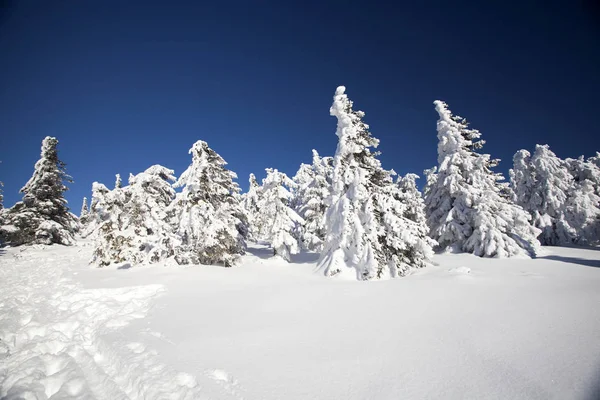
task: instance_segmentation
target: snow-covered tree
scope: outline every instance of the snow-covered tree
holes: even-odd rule
[[[515,202],[531,214],[534,226],[542,231],[538,239],[545,245],[562,245],[572,243],[576,240],[576,230],[571,226],[565,213],[569,194],[573,188],[574,180],[567,168],[566,164],[551,151],[548,145],[537,145],[533,156],[526,150],[519,150],[513,158],[513,168],[510,172],[512,189],[515,193]]]
[[[266,168],[267,175],[262,184],[262,195],[259,203],[260,215],[259,213],[258,223],[261,228],[260,237],[270,243],[275,255],[282,257],[285,261],[290,261],[291,255],[299,253],[299,243],[296,234],[298,225],[304,224],[303,220],[290,206],[292,196],[291,192],[286,188],[292,188],[296,185],[287,175],[275,169]]]
[[[292,198],[290,202],[290,206],[297,212],[299,212],[303,205],[305,200],[305,192],[311,182],[314,178],[314,171],[312,165],[308,164],[302,163],[299,168],[292,180],[294,183],[294,188],[292,194]]]
[[[36,163],[33,175],[20,192],[24,194],[23,200],[4,212],[4,224],[0,229],[0,235],[4,241],[14,245],[28,244],[32,243],[49,244],[55,243],[69,245],[74,242],[74,233],[78,228],[77,217],[70,212],[63,194],[68,190],[66,183],[72,182],[71,178],[66,172],[64,162],[59,159],[57,149],[58,139],[51,137],[47,137],[42,141],[41,158]]]
[[[89,213],[89,210],[87,201],[87,197],[83,197],[83,199],[79,217],[79,221],[82,226],[82,227],[86,225]]]
[[[339,141],[333,161],[332,190],[328,201],[329,205],[325,218],[326,239],[318,266],[327,277],[350,272],[355,278],[366,280],[405,275],[410,269],[426,265],[432,254],[431,240],[424,235],[419,237],[417,223],[406,218],[407,208],[401,200],[403,195],[399,187],[393,181],[394,172],[384,170],[376,156],[370,149],[378,146],[379,141],[371,136],[368,125],[362,121],[365,113],[353,110],[352,103],[345,93],[345,87],[339,86],[336,91],[330,113],[337,118],[337,134]]]
[[[188,152],[192,155],[192,163],[180,177],[174,186],[183,188],[181,193],[178,193],[171,209],[176,230],[183,240],[177,249],[175,257],[179,264],[222,264],[227,267],[236,264],[245,248],[245,217],[240,202],[240,188],[234,180],[238,175],[227,169],[225,160],[203,141],[197,141]]]
[[[477,152],[483,145],[480,132],[469,128],[466,119],[452,115],[445,102],[434,101],[439,117],[437,124],[438,140],[438,165],[436,170],[429,172],[425,198],[427,220],[430,230],[430,236],[438,242],[441,250],[449,249],[468,252],[483,257],[508,257],[520,254],[535,255],[538,244],[536,237],[539,231],[529,224],[529,215],[520,207],[511,202],[505,195],[502,175],[491,171],[497,164],[499,160],[492,160],[488,154],[481,154]]]
[[[321,251],[323,247],[323,241],[325,237],[324,217],[327,206],[326,201],[330,193],[330,179],[332,167],[332,157],[321,158],[316,150],[312,150],[313,157],[311,165],[307,168],[303,168],[307,164],[303,164],[296,177],[302,173],[302,178],[294,180],[298,188],[295,192],[295,209],[305,222],[301,227],[301,241],[304,248],[315,251]]]
[[[409,173],[402,177],[398,178],[397,183],[400,189],[402,203],[406,206],[406,211],[404,215],[408,219],[417,223],[425,228],[425,234],[428,234],[428,230],[426,224],[425,204],[421,193],[417,187],[416,180],[420,178],[417,174]]]
[[[174,171],[159,165],[154,165],[141,173],[130,177],[128,186],[114,189],[113,192],[116,196],[120,191],[124,200],[122,206],[113,209],[109,218],[102,222],[99,228],[99,232],[92,262],[100,266],[118,263],[128,262],[134,265],[140,264],[155,263],[172,256],[178,241],[168,220],[167,208],[175,196],[175,192],[170,182],[175,181]]]
[[[244,193],[241,198],[241,205],[247,219],[248,225],[248,235],[250,239],[257,240],[260,229],[258,226],[258,217],[260,213],[258,206],[261,194],[261,188],[256,179],[255,175],[252,172],[249,176],[249,187],[248,192]]]
[[[568,169],[574,179],[573,185],[567,197],[565,215],[570,226],[575,230],[576,234],[575,242],[578,244],[593,245],[600,243],[600,166],[595,164],[596,158],[592,156],[586,160],[582,156],[576,159],[569,158],[565,160]]]
[[[122,186],[122,180],[120,174],[116,174],[115,177],[115,189],[120,189]],[[132,176],[131,177],[131,172],[130,175],[130,180]]]

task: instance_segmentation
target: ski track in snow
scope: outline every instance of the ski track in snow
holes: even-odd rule
[[[140,343],[124,340],[117,332],[132,321],[146,316],[155,297],[165,290],[161,284],[110,289],[85,289],[67,276],[64,268],[54,262],[56,257],[62,264],[71,264],[79,258],[66,258],[51,248],[33,252],[11,249],[0,257],[0,400],[25,399],[103,399],[110,400],[133,399],[200,399],[200,388],[194,376],[178,372],[159,362],[157,354]]]

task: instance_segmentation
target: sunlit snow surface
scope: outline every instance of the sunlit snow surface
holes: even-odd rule
[[[361,282],[322,277],[315,272],[316,254],[295,255],[291,264],[271,257],[272,251],[255,245],[240,267],[146,267],[93,269],[87,265],[93,248],[82,243],[72,247],[26,247],[0,250],[0,399],[9,399],[329,399],[600,399],[600,250],[546,248],[539,259],[482,259],[467,255],[439,255],[434,258],[436,265],[395,281]]]

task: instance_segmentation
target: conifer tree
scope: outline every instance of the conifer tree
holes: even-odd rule
[[[22,201],[17,203],[4,213],[5,218],[0,229],[0,237],[12,245],[17,245],[34,243],[45,244],[56,244],[71,245],[74,241],[74,233],[78,227],[77,217],[70,212],[63,194],[68,190],[66,183],[72,182],[71,177],[66,173],[65,163],[58,158],[57,144],[58,140],[52,137],[47,137],[42,141],[41,157],[36,163],[33,175],[20,192],[24,194]]]
[[[427,219],[430,230],[430,236],[439,243],[439,250],[449,249],[468,252],[483,257],[508,257],[520,254],[535,255],[538,244],[536,238],[538,231],[529,224],[529,216],[524,210],[507,199],[503,185],[500,181],[504,179],[501,174],[493,172],[492,168],[497,165],[498,160],[492,160],[488,154],[481,154],[477,152],[485,142],[480,140],[481,132],[469,128],[466,119],[452,115],[445,102],[434,101],[439,117],[437,124],[438,138],[438,165],[435,171],[429,173],[425,199]]]
[[[105,185],[97,182],[93,182],[92,187],[92,196],[86,217],[82,222],[81,236],[85,238],[89,237],[91,238],[96,237],[99,226],[110,217],[109,206],[115,196]]]
[[[431,240],[425,236],[420,238],[415,230],[417,223],[406,218],[407,209],[401,200],[402,196],[400,189],[393,181],[394,172],[384,170],[376,156],[370,149],[378,146],[379,141],[371,136],[368,125],[362,121],[365,113],[353,110],[352,103],[345,93],[345,86],[337,87],[330,113],[338,119],[336,135],[340,138],[333,161],[332,190],[328,201],[330,205],[326,213],[325,222],[326,235],[325,244],[318,265],[321,271],[328,277],[349,272],[353,277],[363,280],[378,279],[405,275],[412,268],[417,268],[427,264],[431,256]]]
[[[290,206],[292,194],[286,187],[291,188],[295,186],[294,182],[285,174],[275,169],[266,168],[267,175],[262,184],[262,194],[259,204],[260,214],[258,223],[261,228],[260,236],[271,244],[275,255],[279,256],[289,262],[292,254],[297,254],[299,251],[299,243],[296,234],[298,225],[303,224],[303,220]]]
[[[537,145],[533,156],[526,150],[519,150],[513,158],[513,168],[510,173],[512,188],[515,194],[515,202],[531,214],[534,227],[541,230],[539,239],[543,245],[563,245],[575,242],[577,234],[575,229],[570,225],[566,213],[567,204],[569,193],[573,190],[574,180],[564,162],[551,151],[548,145]]]
[[[326,202],[330,192],[330,178],[332,166],[332,157],[321,158],[316,150],[312,150],[313,156],[312,165],[310,165],[310,169],[305,172],[306,178],[296,180],[296,184],[303,182],[297,192],[297,209],[298,213],[306,222],[302,225],[301,238],[303,247],[309,250],[318,251],[322,251],[325,236],[324,217],[327,206]]]
[[[115,177],[115,189],[118,189],[122,187],[122,180],[120,174],[116,174]],[[132,178],[132,174],[130,172],[130,179]]]
[[[80,211],[79,220],[79,221],[82,226],[86,226],[89,213],[89,211],[87,201],[87,197],[83,197],[82,206]]]
[[[241,198],[241,205],[246,217],[248,225],[248,235],[251,240],[259,240],[259,235],[260,227],[257,225],[259,221],[258,217],[260,213],[258,206],[261,194],[261,188],[256,179],[255,175],[252,172],[249,176],[249,187],[248,192],[244,193]]]
[[[576,234],[575,243],[585,245],[594,245],[600,243],[600,166],[595,164],[595,157],[591,157],[586,160],[582,156],[576,159],[566,159],[565,161],[570,173],[574,179],[573,185],[567,197],[566,208],[565,212],[568,223],[575,230]]]
[[[100,266],[108,265],[112,263],[120,263],[127,262],[133,265],[155,263],[174,255],[174,249],[178,241],[168,220],[167,208],[175,196],[175,192],[170,183],[175,180],[174,171],[159,165],[155,165],[139,174],[130,176],[129,185],[125,187],[116,188],[104,197],[105,212],[109,214],[98,228],[98,236],[92,262]],[[115,207],[116,199],[120,200],[119,205]]]
[[[192,163],[173,186],[183,188],[181,193],[178,193],[171,209],[176,231],[181,237],[182,242],[175,255],[177,262],[181,264],[221,264],[227,267],[235,265],[245,250],[244,214],[241,207],[238,184],[233,180],[238,177],[235,173],[227,169],[225,160],[203,141],[197,141],[189,151],[192,156]]]

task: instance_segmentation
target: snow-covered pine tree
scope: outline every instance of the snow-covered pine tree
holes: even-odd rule
[[[153,263],[164,260],[174,254],[174,248],[178,241],[171,226],[167,220],[167,209],[176,194],[170,183],[175,181],[174,171],[159,165],[154,165],[141,173],[130,177],[128,186],[114,189],[123,193],[124,203],[121,208],[101,224],[92,262],[100,266],[104,266],[113,263],[120,263],[127,262],[133,265]]]
[[[565,215],[570,226],[575,230],[576,234],[575,243],[585,245],[594,245],[600,243],[600,167],[596,165],[594,157],[591,157],[586,160],[582,156],[576,159],[567,158],[565,161],[568,169],[574,179],[573,185],[567,197]]]
[[[299,168],[292,180],[294,183],[294,187],[292,191],[292,197],[290,203],[290,207],[299,213],[304,203],[305,199],[305,191],[308,186],[314,178],[314,172],[312,166],[313,165],[302,163]]]
[[[542,231],[538,237],[543,245],[562,245],[573,243],[576,239],[577,234],[575,230],[569,223],[565,214],[568,196],[574,186],[574,180],[567,168],[564,161],[557,157],[550,149],[548,145],[537,145],[533,156],[526,150],[519,150],[513,158],[513,168],[510,172],[512,189],[515,195],[515,202],[531,214],[533,225]]]
[[[488,154],[481,154],[477,152],[483,145],[480,132],[469,128],[466,119],[452,115],[445,102],[439,101],[434,102],[439,119],[437,123],[438,139],[438,170],[429,172],[425,200],[427,219],[431,237],[437,241],[441,250],[449,249],[468,252],[483,257],[508,257],[524,253],[534,257],[538,244],[536,237],[539,231],[529,224],[529,215],[520,207],[511,202],[505,195],[502,175],[491,171],[497,164],[499,160],[492,160]]]
[[[181,193],[178,193],[172,205],[173,219],[177,232],[182,238],[182,244],[177,249],[175,257],[179,264],[222,264],[227,267],[233,266],[244,252],[246,246],[243,226],[245,223],[239,195],[240,189],[235,181],[237,175],[226,168],[226,161],[203,141],[197,141],[188,152],[192,155],[192,163],[180,177],[174,186],[183,188]]]
[[[83,227],[88,224],[87,223],[88,218],[89,214],[89,210],[87,202],[87,197],[83,197],[83,199],[79,217],[79,221],[82,227]]]
[[[332,167],[332,157],[321,158],[316,150],[312,149],[313,156],[312,163],[310,167],[309,179],[305,179],[304,185],[298,190],[297,203],[297,209],[298,213],[305,221],[301,228],[301,241],[304,248],[314,251],[321,251],[323,247],[323,242],[325,238],[324,216],[327,208],[327,199],[330,193],[330,178]]]
[[[417,187],[416,180],[420,178],[417,174],[409,173],[402,177],[398,177],[397,183],[400,189],[401,197],[401,202],[407,207],[404,216],[410,220],[415,222],[424,227],[426,236],[428,232],[426,221],[425,204],[421,193]]]
[[[352,103],[345,93],[345,87],[339,86],[336,91],[330,113],[337,118],[337,134],[339,141],[333,161],[332,190],[328,201],[330,205],[326,213],[325,220],[326,237],[324,248],[317,266],[327,277],[350,272],[354,278],[366,280],[405,275],[409,269],[424,266],[432,256],[431,240],[424,235],[419,237],[417,223],[406,218],[407,208],[402,202],[402,194],[400,189],[393,181],[394,172],[385,170],[370,148],[378,147],[379,141],[371,136],[368,125],[362,121],[365,113],[353,110]]]
[[[259,213],[258,205],[260,200],[261,188],[256,179],[255,175],[252,172],[249,176],[249,190],[241,196],[241,206],[246,216],[248,227],[248,238],[254,240],[259,240],[258,233],[261,228],[257,225]]]
[[[120,174],[116,174],[115,177],[115,189],[120,189],[122,186],[122,180]],[[130,180],[132,176],[132,175],[130,172]]]
[[[73,182],[71,178],[66,172],[65,163],[58,158],[57,146],[58,140],[53,137],[47,137],[42,141],[41,157],[36,163],[33,175],[20,192],[24,194],[23,200],[4,212],[4,224],[0,229],[0,236],[4,241],[14,245],[37,243],[44,244],[56,244],[71,245],[74,241],[74,233],[78,228],[77,217],[70,212],[63,194],[68,189],[65,183]]]
[[[296,234],[298,231],[298,226],[304,223],[303,219],[290,207],[292,196],[291,192],[286,188],[294,188],[295,184],[287,175],[275,169],[266,168],[267,177],[263,180],[261,198],[259,204],[260,212],[258,222],[261,228],[260,237],[270,243],[275,255],[279,256],[289,262],[292,254],[297,254],[299,251],[299,243]]]

